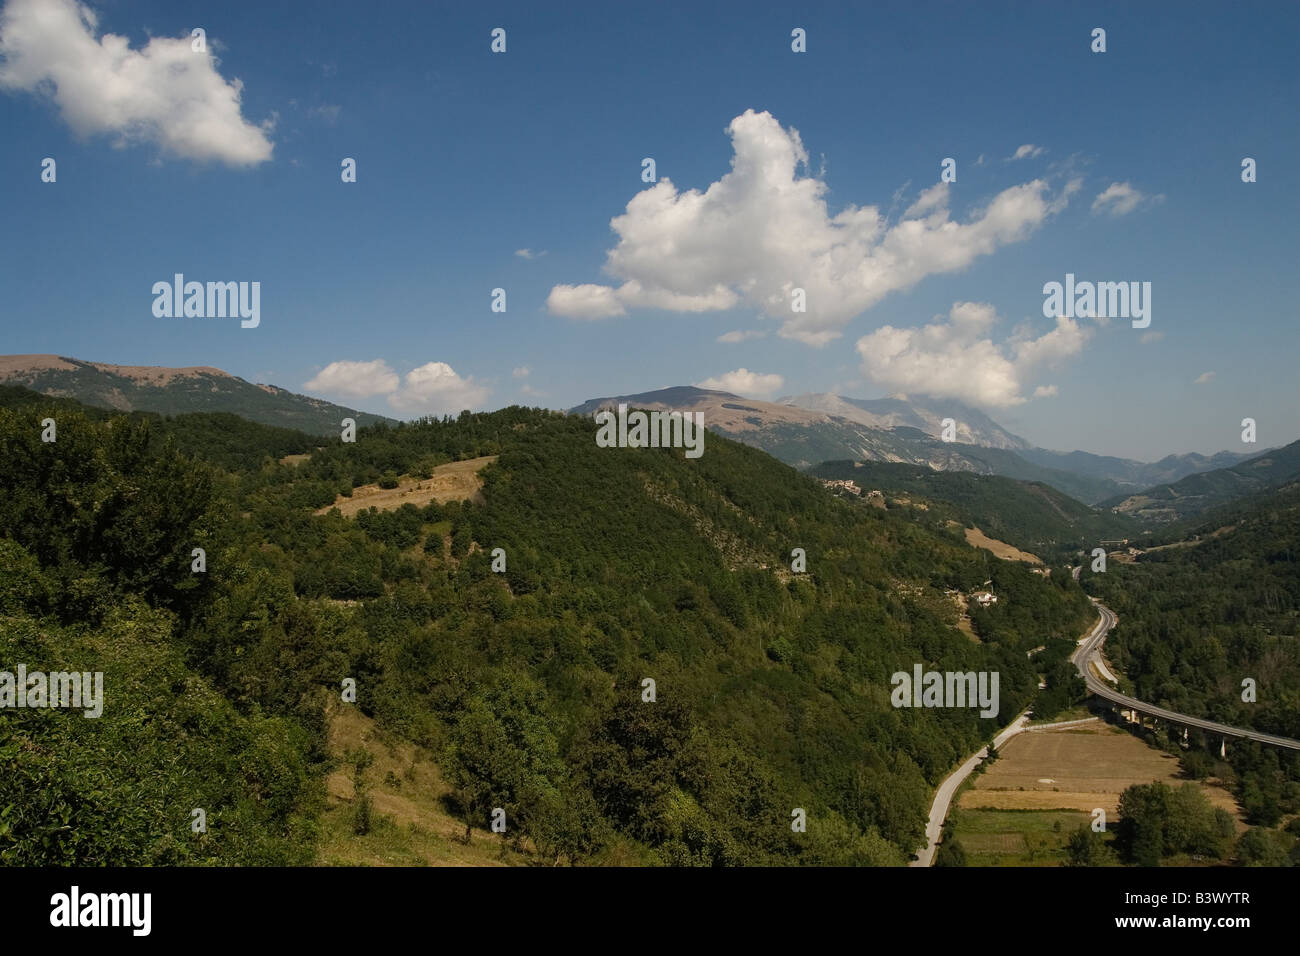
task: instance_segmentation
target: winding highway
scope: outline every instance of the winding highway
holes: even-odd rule
[[[1101,649],[1106,637],[1117,621],[1117,617],[1112,611],[1094,598],[1093,602],[1101,615],[1092,632],[1080,642],[1072,660],[1091,693],[1122,707],[1181,726],[1195,728],[1214,735],[1251,740],[1291,750],[1300,750],[1300,741],[1227,725],[1182,714],[1144,702],[1120,693],[1096,673],[1094,667],[1105,672],[1105,665],[1101,658]]]
[[[1087,636],[1080,640],[1078,648],[1071,658],[1090,692],[1121,707],[1186,727],[1192,727],[1225,738],[1247,739],[1292,750],[1300,750],[1300,741],[1218,723],[1177,713],[1121,694],[1097,674],[1111,675],[1101,655],[1101,649],[1107,636],[1118,620],[1114,612],[1094,598],[1090,598],[1100,614],[1098,622]],[[926,830],[927,845],[909,865],[915,867],[932,866],[952,798],[960,785],[989,753],[986,747],[969,758],[940,784],[933,800]],[[994,742],[995,749],[999,749],[1007,740],[1026,730],[1030,711],[1025,711],[997,735]],[[1072,568],[1073,577],[1078,580],[1081,567]]]

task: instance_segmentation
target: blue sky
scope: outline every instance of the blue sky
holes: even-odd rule
[[[1240,419],[1258,420],[1260,448],[1300,438],[1296,381],[1297,185],[1287,162],[1300,153],[1295,115],[1300,8],[1293,4],[894,4],[374,4],[92,2],[96,25],[78,21],[69,0],[7,0],[0,18],[0,170],[6,226],[0,233],[1,353],[52,353],[124,365],[204,365],[396,417],[516,403],[568,407],[588,398],[687,383],[725,385],[756,398],[829,390],[854,397],[925,393],[970,402],[1036,444],[1153,460],[1171,452],[1241,450]],[[1080,319],[1065,328],[1043,314],[1044,282],[1082,280],[1151,282],[1151,327]],[[237,319],[154,317],[151,286],[180,272],[189,280],[261,282],[261,325],[244,330]],[[783,296],[795,285],[810,291],[808,314],[793,317]],[[203,27],[215,58],[187,50],[192,27]],[[956,159],[957,182],[935,189],[944,157]],[[340,182],[341,158],[357,159],[357,183]],[[42,158],[57,160],[57,182],[40,182]],[[807,53],[791,52],[792,28],[807,30]],[[506,53],[489,51],[493,27],[506,29]],[[1258,161],[1258,182],[1240,181],[1245,156]],[[642,158],[654,157],[659,183],[642,182]],[[1092,28],[1106,29],[1106,53],[1090,52]],[[506,289],[507,312],[490,311],[492,289]],[[763,333],[728,344],[725,332]]]

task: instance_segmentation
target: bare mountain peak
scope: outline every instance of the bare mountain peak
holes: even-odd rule
[[[820,424],[829,421],[829,415],[818,411],[738,396],[732,393],[689,386],[675,386],[648,392],[591,399],[569,410],[573,414],[591,414],[599,410],[624,404],[645,409],[703,413],[705,427],[732,433],[742,433],[781,424],[800,425]]]
[[[206,375],[230,379],[235,377],[220,369],[208,366],[175,367],[161,366],[130,366],[80,360],[75,358],[50,354],[0,355],[0,380],[19,381],[45,371],[76,371],[92,368],[106,374],[127,379],[138,384],[164,386],[178,378],[188,378]]]
[[[893,397],[877,399],[855,399],[829,393],[807,393],[778,399],[780,403],[824,412],[871,428],[887,430],[903,427],[916,429],[935,438],[941,437],[943,418],[953,418],[956,424],[956,441],[963,444],[1014,450],[1031,447],[1028,442],[1004,429],[984,413],[955,400]]]

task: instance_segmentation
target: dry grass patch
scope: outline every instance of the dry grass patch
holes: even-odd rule
[[[345,517],[353,517],[360,511],[372,507],[382,510],[395,510],[407,503],[422,507],[432,502],[443,503],[453,500],[483,501],[481,490],[483,482],[480,472],[487,465],[496,461],[498,456],[486,456],[437,466],[429,479],[401,477],[396,488],[382,489],[376,484],[357,486],[350,497],[339,496],[333,504],[317,510],[316,515],[324,515],[332,508],[338,508]]]
[[[503,836],[475,827],[470,844],[463,844],[464,823],[446,811],[441,798],[451,790],[428,754],[414,745],[388,735],[355,707],[333,699],[326,704],[330,753],[341,765],[326,778],[327,806],[322,816],[317,865],[480,866],[495,866],[525,863],[525,858],[505,848]],[[343,755],[356,748],[365,748],[374,758],[364,777],[373,806],[371,831],[363,836],[353,832],[355,797],[352,768]]]
[[[989,550],[1000,559],[1026,562],[1039,565],[1043,564],[1041,559],[1031,553],[1020,550],[1004,542],[989,537],[977,528],[966,528],[964,532],[967,543],[972,546]]]

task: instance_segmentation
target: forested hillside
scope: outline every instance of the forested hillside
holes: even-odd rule
[[[1033,698],[1042,665],[1026,653],[1045,643],[1058,661],[1090,618],[1084,593],[1065,574],[1044,579],[1013,563],[998,562],[908,515],[857,507],[761,452],[710,434],[700,460],[673,450],[597,448],[591,419],[520,408],[360,432],[354,445],[333,440],[297,466],[276,461],[285,447],[322,442],[218,416],[106,416],[15,396],[0,413],[0,615],[0,668],[104,670],[104,717],[93,720],[61,710],[0,711],[0,861],[25,863],[308,862],[329,763],[320,697],[356,681],[356,705],[387,729],[437,754],[459,814],[479,827],[501,806],[515,835],[547,862],[900,864],[921,841],[931,788]],[[491,455],[480,503],[452,501],[344,516],[314,513],[365,483],[431,475],[440,463]],[[1000,714],[983,720],[970,708],[892,708],[889,676],[913,668],[1000,672]],[[957,630],[957,607],[943,589],[971,590],[991,578],[1000,604],[971,612],[976,641]],[[192,809],[206,808],[208,833],[189,831]],[[807,809],[808,833],[791,832],[792,809]],[[43,418],[57,419],[57,442],[41,441]],[[794,548],[806,550],[807,573],[790,571]],[[192,571],[192,548],[206,550],[206,571]],[[491,569],[496,548],[504,550],[505,573]],[[655,681],[655,701],[645,701],[644,679]]]
[[[1103,503],[1101,507],[1153,521],[1174,521],[1180,519],[1194,519],[1217,507],[1297,479],[1300,475],[1300,440],[1278,449],[1274,449],[1230,467],[1193,474],[1171,484],[1159,485],[1136,494],[1114,498]]]
[[[1136,564],[1110,563],[1105,574],[1084,573],[1084,583],[1118,614],[1119,622],[1107,643],[1107,654],[1129,680],[1136,697],[1188,714],[1292,738],[1300,738],[1300,519],[1300,485],[1294,484],[1234,507],[1217,511],[1184,542],[1143,553]],[[1239,798],[1254,820],[1270,825],[1276,823],[1281,812],[1300,813],[1300,754],[1237,741],[1229,746],[1228,757],[1240,775]],[[1254,700],[1246,700],[1245,680],[1254,681]]]
[[[922,498],[929,504],[938,506],[933,517],[956,520],[968,527],[975,526],[988,535],[1048,560],[1072,558],[1079,549],[1089,549],[1103,538],[1137,536],[1140,526],[1127,516],[1096,510],[1043,483],[965,472],[940,472],[927,468],[899,463],[832,461],[816,466],[810,473],[822,479],[852,479],[865,491],[873,489]]]

